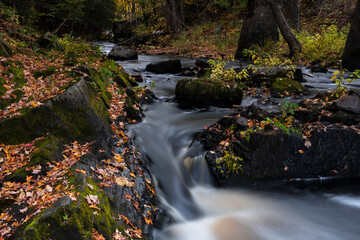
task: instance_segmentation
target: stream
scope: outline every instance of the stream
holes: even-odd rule
[[[247,240],[269,239],[274,240],[313,240],[317,239],[336,240],[360,240],[360,179],[349,180],[346,184],[333,185],[322,187],[306,187],[296,188],[277,183],[270,183],[266,186],[249,189],[217,189],[203,157],[204,151],[199,143],[192,143],[193,135],[207,125],[212,124],[222,117],[232,112],[230,109],[212,108],[208,110],[183,110],[178,108],[177,104],[172,102],[176,82],[183,77],[170,74],[163,74],[159,75],[144,71],[146,64],[176,58],[168,56],[150,56],[140,55],[138,60],[118,62],[130,74],[140,72],[144,79],[143,85],[152,85],[154,92],[159,99],[156,103],[146,106],[145,118],[142,122],[130,127],[133,132],[144,156],[151,162],[151,169],[155,182],[157,193],[162,203],[167,209],[174,221],[170,226],[154,232],[154,238],[160,240],[232,240],[236,239]],[[331,82],[332,71],[326,74],[314,74],[304,69],[304,76],[307,81],[306,85],[318,91],[334,89],[335,85]],[[106,54],[111,50],[113,43],[98,43]],[[181,60],[183,66],[194,66],[195,60],[176,57]],[[247,105],[254,103],[255,99],[245,98],[242,104]],[[360,86],[360,81],[354,81],[353,86]],[[277,108],[277,106],[263,106],[269,108]]]

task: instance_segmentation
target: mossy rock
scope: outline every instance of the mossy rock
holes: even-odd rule
[[[16,54],[16,50],[10,46],[10,44],[6,42],[3,38],[0,38],[0,56],[7,57],[11,57],[15,52]]]
[[[5,82],[4,78],[0,77],[0,96],[2,96],[6,93],[7,89],[6,90],[5,85],[7,85],[6,80]]]
[[[101,97],[99,99],[99,93],[93,85],[82,80],[71,87],[67,91],[35,108],[24,111],[22,115],[0,121],[0,143],[11,144],[17,144],[26,142],[30,142],[37,138],[45,135],[51,133],[59,138],[63,138],[67,140],[88,140],[96,138],[100,134],[104,132],[109,127],[109,115],[106,104]]]
[[[14,173],[10,175],[5,177],[4,181],[8,181],[25,182],[27,176],[33,175],[35,177],[32,173],[25,170],[27,168],[38,165],[41,165],[43,171],[45,174],[48,162],[56,162],[62,159],[62,154],[64,141],[52,135],[49,135],[43,139],[36,142],[35,146],[39,149],[30,155],[30,163],[24,167],[20,168]]]
[[[141,121],[144,116],[141,110],[136,109],[133,102],[130,98],[126,98],[125,103],[124,109],[126,113],[127,118],[131,119],[132,120]]]
[[[126,92],[125,90],[127,96],[133,101],[137,103],[139,103],[140,100],[138,96],[134,90],[135,89],[130,88],[126,88]]]
[[[34,77],[36,78],[40,78],[41,77],[45,78],[49,76],[50,76],[55,73],[56,69],[56,67],[54,66],[50,66],[50,67],[44,70],[39,71],[35,71],[34,73]]]
[[[73,201],[67,196],[60,199],[50,208],[44,211],[39,215],[33,218],[25,225],[18,229],[14,236],[15,240],[40,239],[80,239],[78,240],[92,239],[92,229],[95,229],[107,239],[111,239],[112,234],[118,229],[123,232],[124,228],[118,220],[118,212],[112,206],[111,201],[104,192],[93,180],[81,174],[81,175],[72,176],[68,181],[75,186],[75,191],[80,193],[77,198],[77,201]],[[91,208],[86,199],[87,195],[96,195],[100,203],[96,205],[98,209]],[[91,185],[92,189],[88,186]]]
[[[7,106],[9,106],[9,101],[6,99],[0,98],[0,110],[2,110],[6,109]]]
[[[15,65],[11,64],[10,64],[9,68],[3,73],[8,75],[12,74],[13,76],[14,77],[10,80],[15,83],[17,88],[20,87],[24,87],[26,85],[27,81],[24,77],[23,70],[21,67],[16,67]]]
[[[43,48],[48,48],[58,46],[59,44],[58,40],[56,35],[55,35],[50,32],[47,32],[41,36],[40,37],[37,41],[39,45]]]
[[[242,100],[243,95],[242,86],[238,84],[234,84],[230,85],[217,81],[206,79],[184,79],[178,81],[175,91],[176,99],[181,107],[186,108],[215,106],[220,107],[233,107],[233,105],[240,105]]]
[[[271,95],[274,97],[283,97],[289,95],[305,95],[309,94],[309,93],[308,89],[301,84],[301,83],[288,78],[276,78],[275,82],[271,85]]]

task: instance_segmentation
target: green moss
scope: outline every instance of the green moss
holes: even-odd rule
[[[36,142],[35,145],[38,149],[38,150],[30,155],[30,163],[24,167],[20,168],[14,173],[8,176],[6,176],[4,181],[8,181],[25,182],[27,176],[31,175],[31,172],[26,171],[25,169],[33,166],[40,165],[44,168],[46,168],[48,162],[59,161],[62,157],[63,144],[63,140],[56,137],[52,135],[50,135]]]
[[[107,239],[111,239],[112,234],[117,230],[123,231],[124,229],[116,219],[118,218],[118,212],[111,207],[111,201],[104,192],[94,181],[82,175],[69,177],[69,183],[75,186],[75,191],[80,193],[77,198],[77,201],[70,202],[68,201],[63,201],[63,204],[55,204],[53,208],[45,211],[38,216],[32,219],[27,225],[22,227],[16,234],[16,239],[45,239],[49,238],[56,239],[91,239],[92,233],[92,228],[94,228]],[[100,203],[97,205],[98,209],[91,208],[85,197],[89,195],[97,195]],[[92,189],[88,186],[91,185]]]
[[[271,88],[274,96],[278,97],[286,94],[286,92],[290,94],[307,94],[307,89],[300,83],[296,81],[286,78],[276,78],[275,82],[271,85]]]
[[[12,56],[15,52],[15,50],[11,47],[9,43],[7,43],[4,39],[0,37],[0,56],[7,57],[8,57]]]
[[[13,76],[14,77],[10,80],[16,84],[16,87],[24,87],[26,85],[27,81],[24,77],[23,71],[21,67],[17,67],[12,64],[11,64],[5,73],[6,74],[10,75],[11,73]]]
[[[81,141],[93,138],[97,130],[96,128],[99,123],[99,117],[105,124],[108,122],[109,116],[105,102],[102,97],[99,97],[95,87],[90,84],[85,84],[84,89],[86,92],[86,97],[89,101],[89,105],[85,104],[76,107],[66,100],[61,98],[51,101],[51,104],[44,104],[34,108],[24,110],[22,115],[0,121],[0,143],[13,144],[17,144],[25,142],[30,142],[36,138],[43,136],[48,133],[51,133],[60,138],[68,140],[73,140],[75,139]]]
[[[9,106],[9,101],[6,99],[0,98],[0,109],[3,110],[8,106]]]
[[[3,79],[5,78],[0,77],[0,96],[4,95],[5,94],[7,90],[7,89],[3,86],[7,84],[5,80]]]
[[[121,74],[118,74],[114,76],[114,80],[118,85],[119,87],[124,88],[130,87],[131,85],[129,81],[129,78],[125,78],[127,77]]]
[[[112,97],[111,93],[107,90],[106,86],[107,82],[106,82],[107,80],[102,78],[100,72],[99,72],[94,69],[90,69],[90,73],[91,79],[94,84],[92,85],[95,87],[96,93],[97,91],[100,95],[106,106],[109,107],[110,105],[110,100]]]
[[[26,142],[30,142],[37,138],[45,135],[49,130],[45,127],[54,120],[51,113],[48,108],[44,105],[35,108],[29,109],[25,114],[11,118],[0,121],[0,143],[9,144],[17,144]]]
[[[18,89],[17,89],[12,93],[14,93],[16,97],[13,99],[12,98],[12,102],[19,102],[24,94],[25,94],[24,92]]]
[[[36,78],[40,78],[41,77],[45,78],[49,76],[50,76],[55,73],[56,69],[56,67],[54,66],[50,66],[50,67],[44,70],[39,71],[35,71],[34,73],[34,77]]]

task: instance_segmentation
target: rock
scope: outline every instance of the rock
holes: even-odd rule
[[[308,89],[298,82],[287,78],[277,78],[273,84],[271,86],[271,95],[274,97],[283,97],[289,95],[305,95],[309,94],[309,93]]]
[[[124,109],[127,115],[125,116],[131,120],[141,121],[144,116],[141,110],[136,108],[134,105],[134,104],[130,98],[128,98],[125,100],[125,104]]]
[[[360,169],[359,159],[360,151],[358,147],[360,143],[360,128],[355,129],[333,125],[327,125],[326,129],[319,128],[311,132],[311,136],[307,143],[300,135],[291,134],[287,134],[283,131],[270,129],[250,134],[250,138],[248,139],[237,137],[237,140],[232,141],[233,146],[232,149],[235,156],[242,158],[241,165],[242,172],[229,172],[218,168],[219,164],[216,163],[216,159],[222,156],[217,153],[218,144],[229,137],[225,134],[227,127],[223,127],[219,120],[216,130],[211,130],[203,131],[199,138],[209,152],[205,156],[215,177],[222,187],[233,187],[267,181],[288,180],[294,178],[309,178],[323,176],[329,176],[335,174],[346,177],[357,176]],[[244,130],[239,128],[236,123],[238,118],[234,116],[231,125],[236,127],[236,132]],[[228,116],[227,122],[231,120]],[[230,123],[224,124],[228,126]]]
[[[125,88],[130,87],[130,86],[134,87],[138,86],[138,83],[134,80],[136,79],[131,78],[126,74],[118,74],[114,76],[114,80],[120,87]]]
[[[117,43],[122,39],[127,39],[131,38],[134,35],[133,30],[133,25],[128,21],[125,20],[121,21],[117,21],[113,23],[114,42]]]
[[[39,78],[41,77],[45,78],[49,76],[50,76],[55,73],[56,69],[56,67],[54,66],[49,66],[47,69],[43,70],[40,71],[40,70],[34,72],[34,76],[35,78]]]
[[[182,68],[181,61],[179,60],[167,60],[169,61],[164,61],[156,63],[152,63],[146,66],[146,71],[153,72],[159,74],[170,73],[174,74],[182,72]]]
[[[144,80],[141,74],[132,74],[131,77],[135,79],[136,82],[144,82]]]
[[[326,67],[318,65],[314,65],[316,66],[311,66],[310,68],[311,72],[316,73],[327,73],[328,71],[328,69]]]
[[[0,38],[0,56],[7,57],[8,57],[12,56],[15,52],[15,50],[11,47],[9,43],[8,43],[2,38]]]
[[[202,68],[210,68],[210,64],[208,62],[209,59],[197,59],[195,63],[196,66]]]
[[[248,119],[244,117],[240,117],[236,119],[236,123],[238,127],[239,125],[240,129],[244,129],[248,127]]]
[[[343,97],[336,101],[335,102],[336,105],[339,109],[351,112],[356,114],[360,114],[360,97],[357,95],[348,95],[344,97]]]
[[[81,80],[66,91],[37,107],[27,111],[22,115],[0,121],[0,142],[7,144],[16,144],[26,142],[30,142],[39,137],[43,136],[48,133],[52,133],[55,137],[70,139],[85,140],[94,139],[104,131],[110,131],[108,122],[109,116],[107,109],[106,97],[104,94],[100,99],[96,85],[97,84],[90,84]]]
[[[132,88],[128,87],[125,91],[127,96],[133,101],[138,103],[140,99],[139,98],[136,93]]]
[[[233,107],[233,105],[240,105],[242,100],[243,94],[241,86],[236,84],[231,85],[226,85],[220,82],[216,81],[201,79],[184,79],[178,81],[176,87],[175,91],[176,99],[181,107],[185,108],[217,106],[220,107]]]
[[[315,122],[320,121],[332,123],[341,123],[347,125],[352,125],[357,124],[360,120],[359,108],[359,96],[354,93],[355,92],[350,91],[350,93],[342,98],[335,101],[335,96],[332,96],[331,93],[321,93],[313,98],[300,102],[298,105],[304,109],[301,111],[295,111],[295,118],[305,123],[308,122]],[[333,101],[333,103],[329,104],[329,101]]]
[[[43,48],[48,48],[57,45],[58,43],[56,36],[50,32],[47,32],[41,36],[37,41],[39,45]]]
[[[296,68],[294,74],[294,80],[300,82],[305,82],[304,78],[303,77],[303,73],[301,68]]]
[[[116,61],[134,60],[138,60],[138,56],[137,52],[129,49],[126,49],[120,46],[114,46],[113,48],[108,55],[108,58],[112,59]]]

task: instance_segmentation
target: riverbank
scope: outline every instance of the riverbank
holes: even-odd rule
[[[105,58],[98,48],[67,35],[60,39],[50,33],[39,36],[33,35],[27,43],[29,48],[21,47],[18,38],[26,39],[20,26],[2,19],[2,30],[6,36],[1,43],[6,50],[0,58],[0,100],[1,106],[0,129],[0,193],[1,212],[0,223],[0,239],[43,239],[47,238],[66,239],[98,239],[139,238],[152,239],[153,227],[168,221],[167,214],[161,209],[147,165],[133,143],[133,138],[127,131],[127,126],[141,120],[142,114],[141,105],[153,101],[153,95],[145,88],[135,87],[139,85],[118,65],[113,61]],[[13,35],[12,28],[18,29],[19,38]]]

